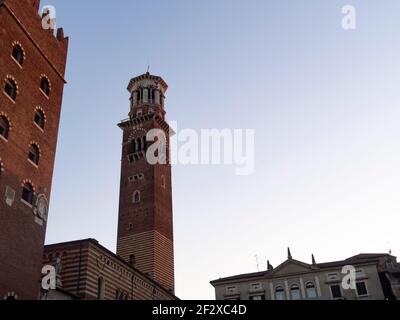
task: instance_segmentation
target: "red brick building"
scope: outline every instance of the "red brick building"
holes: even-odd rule
[[[42,28],[42,18],[39,14],[39,0],[0,0],[0,169],[0,298],[38,299],[39,285],[46,228],[48,203],[50,196],[63,92],[65,82],[64,78],[68,44],[68,38],[64,38],[63,29],[58,29],[54,36],[54,30]]]

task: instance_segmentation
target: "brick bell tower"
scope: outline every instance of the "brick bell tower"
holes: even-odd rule
[[[174,292],[174,263],[171,167],[170,163],[151,165],[146,158],[146,152],[151,144],[146,138],[148,131],[154,129],[160,129],[165,133],[167,150],[169,150],[169,137],[172,132],[165,120],[164,99],[168,86],[162,78],[147,73],[131,80],[128,87],[131,104],[129,118],[118,125],[123,131],[119,216],[117,251],[118,255],[167,289]]]

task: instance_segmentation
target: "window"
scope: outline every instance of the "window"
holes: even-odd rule
[[[237,287],[235,286],[230,286],[232,287],[227,287],[226,291],[227,293],[228,294],[237,294]]]
[[[17,61],[20,66],[22,66],[24,61],[24,53],[22,47],[20,45],[16,44],[17,45],[14,45],[12,53],[12,57]]]
[[[10,78],[7,78],[5,82],[5,86],[4,91],[13,101],[15,101],[17,97],[17,86],[14,80]]]
[[[258,290],[262,290],[262,284],[260,283],[254,283],[250,285],[250,290],[254,290],[252,291]]]
[[[42,110],[38,109],[37,109],[35,113],[34,122],[42,129],[44,129],[45,123],[45,116]]]
[[[165,177],[163,174],[161,177],[161,187],[165,189],[166,185]]]
[[[294,285],[292,285],[290,290],[291,294],[291,299],[294,300],[300,300],[301,298],[300,289],[298,285],[296,284]]]
[[[359,269],[361,270],[357,270],[356,273],[356,278],[359,279],[365,278],[365,274],[363,270]]]
[[[10,127],[8,119],[4,116],[0,116],[0,136],[1,136],[6,139],[8,139],[9,131]]]
[[[317,294],[316,289],[314,283],[310,282],[309,281],[306,285],[306,290],[307,298],[308,298],[312,299],[317,297]]]
[[[44,76],[41,79],[40,85],[40,89],[41,89],[43,93],[45,93],[46,96],[49,96],[50,92],[50,84],[48,79]]]
[[[34,164],[38,165],[39,163],[40,156],[40,152],[38,146],[34,144],[33,143],[30,147],[28,156],[29,160],[33,162]]]
[[[139,137],[136,141],[136,151],[142,151],[143,148],[142,143],[142,139],[140,138]]]
[[[366,283],[364,282],[358,282],[357,284],[356,282],[357,295],[360,296],[366,296],[368,295],[368,291],[366,285]]]
[[[342,298],[342,294],[341,289],[339,285],[334,285],[330,287],[333,300],[334,299],[338,299]]]
[[[250,296],[250,298],[248,299],[255,301],[260,301],[265,300],[265,295],[261,295],[257,296]]]
[[[123,301],[128,300],[128,295],[125,293],[119,290],[117,290],[116,293],[116,300]]]
[[[149,97],[150,103],[154,103],[155,99],[155,90],[151,88],[149,90]]]
[[[339,281],[340,279],[338,273],[329,273],[331,274],[327,274],[327,277],[328,281]]]
[[[284,290],[282,286],[281,288],[280,286],[276,288],[275,293],[275,299],[278,300],[286,300],[286,295]]]
[[[139,191],[135,191],[133,194],[133,200],[132,200],[134,204],[136,204],[140,202],[141,198],[140,193]]]
[[[147,144],[146,137],[139,137],[135,139],[132,139],[132,148],[131,146],[132,153],[135,153],[143,151],[147,151]]]
[[[31,184],[29,183],[25,183],[23,187],[22,194],[22,200],[23,200],[29,204],[33,204],[34,190]]]
[[[105,282],[103,278],[101,277],[98,278],[97,299],[100,300],[104,300],[105,288]]]

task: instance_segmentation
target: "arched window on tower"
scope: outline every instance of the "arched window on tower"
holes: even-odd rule
[[[147,151],[147,140],[145,136],[142,138],[142,141],[143,151]]]
[[[141,197],[140,191],[135,191],[133,194],[132,201],[135,205],[136,204],[140,203]]]
[[[45,125],[45,116],[42,110],[38,109],[37,109],[35,113],[35,115],[34,122],[42,129],[44,129]]]
[[[24,53],[22,47],[18,44],[14,45],[12,55],[12,56],[19,65],[22,66],[24,61]]]
[[[151,88],[149,88],[149,101],[150,103],[154,103],[155,101],[155,89]]]
[[[129,150],[129,154],[135,153],[136,151],[136,140],[134,139],[133,138],[128,146]]]
[[[4,116],[0,116],[0,136],[7,140],[8,139],[10,126],[8,119]]]
[[[12,79],[11,78],[7,78],[5,82],[4,92],[14,101],[16,100],[17,96],[17,86],[16,82]]]
[[[166,188],[166,184],[165,177],[163,174],[161,177],[161,186],[164,190]]]
[[[36,144],[32,144],[30,147],[28,155],[29,160],[38,166],[40,158],[40,153],[39,148]]]
[[[142,140],[139,136],[139,138],[137,138],[136,143],[136,150],[137,152],[142,151],[143,147],[142,144]]]
[[[22,194],[22,200],[23,200],[27,203],[32,205],[33,203],[34,191],[33,186],[29,183],[25,183],[23,187]]]
[[[47,96],[51,95],[50,94],[50,84],[48,79],[46,79],[48,78],[44,76],[41,78],[40,87],[41,91]]]

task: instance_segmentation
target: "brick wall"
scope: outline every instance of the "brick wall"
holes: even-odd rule
[[[42,29],[40,16],[37,11],[39,1],[27,0],[4,0],[0,6],[0,112],[10,120],[11,128],[8,140],[0,139],[0,156],[3,167],[0,178],[0,270],[0,300],[12,291],[21,299],[34,299],[38,298],[41,262],[46,229],[46,221],[38,219],[34,212],[34,207],[29,206],[21,201],[22,185],[24,181],[30,181],[34,188],[36,197],[41,192],[50,200],[51,188],[63,91],[65,82],[64,78],[68,41],[59,30],[57,39],[50,31]],[[5,77],[12,76],[18,86],[18,93],[15,103],[4,93]],[[32,141],[40,147],[40,161],[38,167],[28,161],[28,151]],[[11,57],[13,46],[17,41],[24,50],[24,60],[22,67]],[[44,113],[46,120],[44,130],[40,129],[34,122],[35,111],[39,106]],[[40,80],[44,75],[50,80],[51,88],[49,98],[40,89]],[[5,203],[5,192],[7,187],[16,191],[15,199],[11,207]]]

